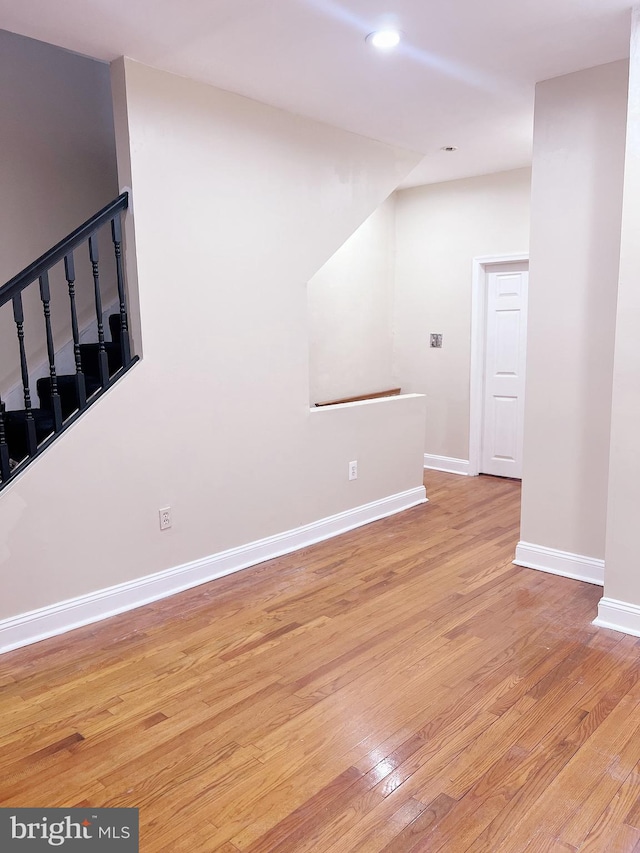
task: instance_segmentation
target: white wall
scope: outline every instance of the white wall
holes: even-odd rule
[[[0,618],[160,571],[422,485],[423,398],[412,397],[380,405],[310,413],[306,283],[415,165],[420,157],[219,90],[124,60],[113,69],[121,179],[132,183],[144,359],[0,495],[0,563],[4,579]],[[173,529],[159,532],[158,508],[173,507]],[[359,461],[359,480],[348,482],[348,461]]]
[[[394,387],[392,339],[395,225],[395,195],[383,203],[338,250],[310,281],[308,286],[309,316],[310,402],[314,403],[386,390]]]
[[[608,486],[608,510],[605,569],[605,594],[607,598],[640,606],[640,575],[638,571],[638,521],[640,514],[640,385],[640,238],[640,9],[636,9],[633,18],[631,49],[628,112],[620,268],[618,295],[611,423],[610,466]],[[637,632],[638,617],[636,612],[634,620]]]
[[[528,251],[530,172],[526,168],[507,172],[399,191],[396,195],[396,277],[394,324],[395,376],[404,391],[425,393],[427,398],[425,453],[465,460],[469,459],[471,286],[473,257],[485,255],[509,254]],[[443,334],[443,349],[429,349],[429,336],[431,332]]]
[[[0,202],[0,232],[2,239],[0,258],[0,286],[10,279],[116,196],[118,191],[109,71],[108,66],[45,44],[0,30],[0,184],[2,191]],[[0,393],[5,393],[20,378],[15,329],[9,305],[0,310]],[[36,285],[25,296],[25,326],[27,347],[32,366],[42,360],[45,352],[43,316]],[[63,276],[52,278],[52,320],[55,334],[63,337],[70,323],[67,292]],[[88,324],[92,309],[92,283],[88,261],[78,258],[78,303],[81,325]],[[114,283],[105,278],[105,305],[114,299]]]
[[[530,276],[521,538],[524,542],[598,559],[604,558],[613,359],[619,255],[626,116],[628,63],[621,61],[543,82],[536,89],[532,184]]]

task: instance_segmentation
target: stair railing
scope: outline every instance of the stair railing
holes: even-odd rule
[[[0,397],[0,489],[91,404],[138,359],[131,356],[122,246],[122,215],[128,206],[128,193],[123,193],[38,259],[0,288],[0,310],[11,304],[17,339],[24,411],[10,412]],[[51,288],[49,274],[53,267],[63,261],[69,302],[75,373],[73,381],[75,400],[74,411],[65,413],[61,399],[51,318]],[[38,281],[44,321],[43,330],[48,361],[47,410],[34,410],[24,326],[23,293]],[[93,297],[97,327],[97,353],[83,354],[76,301],[76,274],[74,254],[83,249],[87,251],[93,279]],[[110,225],[113,248],[118,301],[117,327],[112,326],[112,343],[107,342],[104,329],[99,248],[99,232]],[[91,355],[92,393],[87,393],[87,366],[84,361]],[[107,347],[119,351],[109,353]]]

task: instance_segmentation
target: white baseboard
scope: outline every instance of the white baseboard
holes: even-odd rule
[[[640,606],[604,597],[600,601],[598,607],[598,616],[592,623],[597,626],[611,629],[634,636],[640,637]]]
[[[469,461],[460,459],[434,455],[424,453],[424,468],[429,469],[469,476],[470,469],[470,465]]]
[[[300,527],[170,569],[0,621],[0,654],[136,608],[265,561],[294,551],[420,504],[427,502],[425,487],[421,486],[357,507]]]
[[[516,565],[538,570],[598,585],[604,585],[604,560],[593,558],[520,541],[517,546],[514,564]]]

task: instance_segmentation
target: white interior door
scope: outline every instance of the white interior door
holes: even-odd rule
[[[486,322],[482,435],[480,472],[489,474],[521,479],[522,475],[522,460],[526,350],[528,272],[527,261],[486,268]]]

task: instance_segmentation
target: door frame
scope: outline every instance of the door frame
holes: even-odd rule
[[[486,325],[487,267],[496,265],[529,262],[529,251],[509,254],[473,257],[472,282],[470,374],[470,416],[469,439],[469,476],[478,476],[480,467],[481,457],[484,374],[484,366],[486,343]]]

